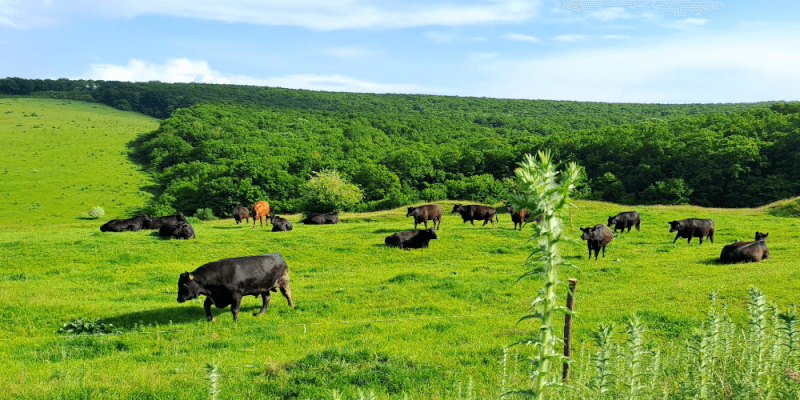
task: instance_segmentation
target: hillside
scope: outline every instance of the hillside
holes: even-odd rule
[[[149,187],[154,184],[147,173],[129,159],[126,145],[140,135],[158,127],[157,120],[135,113],[125,112],[101,105],[65,100],[13,98],[0,99],[0,165],[0,225],[28,226],[72,223],[88,217],[87,213],[93,206],[103,206],[107,218],[122,217],[142,208],[150,198]]]

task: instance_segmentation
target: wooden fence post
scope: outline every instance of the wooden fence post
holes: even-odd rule
[[[571,355],[571,340],[572,318],[571,314],[565,314],[564,339],[564,356],[569,359]],[[574,278],[569,278],[569,292],[566,306],[568,310],[572,311],[574,303],[574,296],[578,280]],[[569,362],[563,363],[562,381],[566,381],[568,379],[569,369]]]

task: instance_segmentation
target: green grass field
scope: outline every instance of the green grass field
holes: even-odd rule
[[[195,223],[196,241],[159,240],[152,232],[100,233],[100,224],[143,205],[148,195],[138,191],[150,181],[127,158],[124,144],[157,124],[154,120],[90,104],[24,99],[0,99],[1,117],[0,136],[11,144],[0,151],[9,172],[0,176],[0,284],[0,398],[67,399],[99,398],[208,399],[207,362],[219,366],[219,399],[330,398],[334,388],[350,399],[372,390],[382,398],[455,398],[456,388],[474,380],[476,398],[495,396],[502,347],[526,337],[535,325],[515,324],[539,289],[538,281],[516,280],[525,270],[529,230],[513,232],[509,214],[502,214],[496,227],[463,225],[458,215],[445,215],[437,240],[428,249],[407,251],[385,248],[382,240],[391,233],[414,227],[403,209],[365,214],[343,214],[337,226],[298,225],[299,215],[287,216],[296,225],[292,232],[273,233],[266,229],[235,225],[232,219]],[[579,228],[606,222],[608,216],[635,208],[642,216],[642,232],[618,234],[598,261],[588,260],[585,243],[579,240],[562,246],[562,254],[580,269],[561,272],[561,278],[579,278],[574,332],[576,341],[587,340],[600,322],[621,322],[634,312],[648,325],[650,339],[665,343],[679,341],[700,323],[711,290],[718,290],[736,316],[743,316],[747,286],[756,285],[782,308],[800,301],[800,277],[792,251],[800,236],[797,219],[772,216],[763,209],[722,210],[685,206],[624,206],[579,200],[568,227],[574,239],[580,236]],[[250,296],[244,300],[239,323],[234,325],[229,309],[213,309],[218,322],[206,323],[201,300],[177,304],[177,275],[220,258],[280,252],[288,262],[296,310],[289,308],[280,295],[275,295],[265,316],[253,317],[261,302]],[[769,233],[770,259],[758,264],[719,265],[715,262],[724,244],[752,238],[756,230]],[[667,221],[691,217],[713,218],[717,228],[715,244],[680,241],[673,245]],[[82,317],[113,324],[120,334],[97,336],[70,336],[56,333],[63,324]],[[92,205],[103,205],[107,215],[100,220],[86,220],[86,213]],[[26,128],[27,118],[59,118],[44,128]],[[49,157],[35,144],[46,140]],[[441,202],[447,213],[454,202]]]

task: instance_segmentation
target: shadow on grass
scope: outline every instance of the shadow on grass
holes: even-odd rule
[[[85,220],[100,221],[98,218],[88,217],[78,217],[75,219],[80,220]]]
[[[242,226],[238,226],[238,225],[236,226],[213,226],[212,229],[224,230],[235,229],[240,229],[244,227]]]
[[[716,258],[708,259],[703,261],[699,261],[698,263],[708,265],[726,265],[720,262],[718,257],[714,257]]]
[[[202,304],[198,304],[197,307],[169,307],[140,311],[102,319],[105,322],[124,329],[131,329],[135,324],[146,325],[160,325],[179,324],[194,322],[201,320],[205,320],[205,313]]]
[[[373,234],[392,233],[396,233],[399,231],[395,229],[379,229],[372,232]]]

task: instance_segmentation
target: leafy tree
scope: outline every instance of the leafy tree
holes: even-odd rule
[[[300,206],[301,209],[306,216],[316,213],[325,213],[346,210],[351,208],[361,201],[363,197],[363,193],[361,189],[343,179],[337,171],[333,170],[324,170],[315,173],[304,186],[305,195]]]

